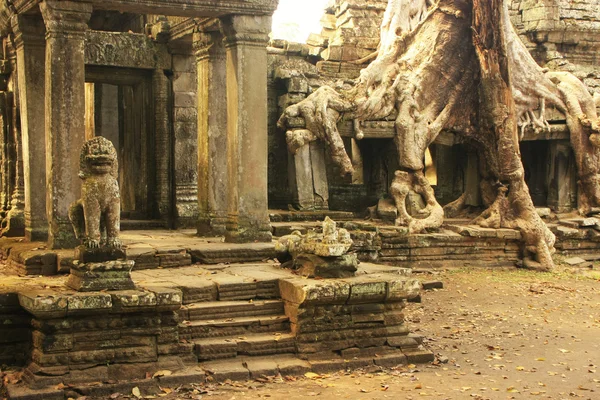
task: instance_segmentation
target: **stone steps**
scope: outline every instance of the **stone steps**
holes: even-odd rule
[[[267,300],[251,301],[215,301],[190,304],[182,307],[179,311],[180,316],[183,321],[218,320],[226,320],[231,318],[244,317],[252,317],[274,315],[284,315],[284,303],[280,300]]]
[[[292,354],[296,353],[295,337],[292,333],[267,333],[265,334],[254,334],[243,336],[233,336],[225,338],[215,338],[197,339],[193,341],[194,345],[194,352],[200,362],[205,361],[232,358],[240,356],[248,356],[252,357],[282,354]]]
[[[250,357],[296,353],[295,336],[290,333],[290,323],[288,317],[284,313],[284,305],[282,300],[262,300],[260,301],[216,301],[191,304],[183,307],[179,314],[183,321],[179,324],[179,338],[193,344],[194,353],[200,362],[246,356]]]
[[[196,339],[235,336],[243,336],[258,333],[290,332],[289,318],[283,315],[267,315],[265,316],[259,316],[243,317],[215,320],[203,320],[181,323],[179,325],[179,338],[190,341]]]

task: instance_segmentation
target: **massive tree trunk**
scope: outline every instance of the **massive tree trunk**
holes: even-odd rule
[[[525,243],[526,265],[535,266],[532,255],[535,255],[540,267],[545,268],[552,266],[552,253],[554,242],[554,237],[537,213],[524,178],[524,170],[520,155],[517,122],[516,108],[512,90],[510,64],[507,52],[506,39],[500,21],[504,20],[503,16],[506,10],[501,0],[473,0],[473,40],[480,68],[479,97],[479,135],[492,138],[495,143],[493,149],[497,155],[497,176],[498,180],[497,199],[479,221],[483,225],[499,228],[503,226],[520,229]]]
[[[397,224],[406,226],[411,233],[441,226],[443,222],[443,211],[423,173],[425,151],[443,129],[451,130],[476,146],[486,160],[490,193],[497,195],[490,207],[476,222],[483,226],[516,228],[522,231],[529,264],[551,269],[554,237],[537,215],[525,183],[519,148],[519,124],[522,131],[531,126],[538,130],[548,128],[544,113],[546,105],[553,105],[566,114],[577,159],[584,202],[582,211],[587,212],[591,207],[600,205],[600,193],[597,185],[600,160],[596,146],[600,145],[599,124],[593,100],[581,82],[569,74],[547,72],[535,63],[511,26],[506,6],[499,0],[389,0],[381,28],[381,40],[375,59],[364,69],[352,89],[343,91],[323,86],[306,99],[286,110],[279,121],[279,126],[286,129],[288,118],[303,117],[306,123],[306,130],[291,129],[286,133],[290,152],[311,140],[323,140],[328,144],[329,152],[343,174],[352,173],[352,165],[337,129],[337,123],[342,119],[353,120],[357,139],[362,139],[361,121],[395,118],[396,136],[400,166],[390,189],[398,210]],[[425,202],[424,218],[415,218],[407,212],[405,201],[410,190],[420,194]]]

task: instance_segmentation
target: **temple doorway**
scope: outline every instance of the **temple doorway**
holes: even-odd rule
[[[152,99],[151,71],[133,69],[87,66],[86,71],[86,139],[96,136],[104,136],[113,143],[117,151],[119,159],[119,182],[121,194],[121,217],[125,228],[137,221],[141,223],[141,227],[146,228],[147,223],[156,217],[154,196],[156,183],[154,137],[154,131],[152,113],[153,106]]]

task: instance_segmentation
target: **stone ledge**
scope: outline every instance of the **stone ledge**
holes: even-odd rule
[[[182,302],[182,292],[177,289],[161,287],[150,290],[135,290],[103,292],[92,292],[80,293],[71,291],[35,290],[24,291],[19,293],[19,303],[27,312],[40,319],[48,319],[63,318],[69,315],[87,315],[113,313],[130,313],[152,311],[162,312],[180,310]]]

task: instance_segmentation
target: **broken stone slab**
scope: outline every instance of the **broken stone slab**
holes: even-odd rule
[[[551,216],[551,209],[547,207],[536,207],[536,211],[539,217],[540,216],[542,218],[547,218]]]
[[[581,219],[579,223],[580,227],[597,227],[600,221],[596,218],[591,217],[589,218]]]
[[[564,260],[566,264],[571,265],[571,266],[580,264],[588,262],[584,259],[579,257],[572,257]]]
[[[307,253],[296,256],[293,262],[293,267],[300,275],[312,278],[347,278],[355,275],[359,263],[356,254],[348,254],[337,257],[324,257],[313,254],[305,254]]]
[[[121,290],[134,289],[135,285],[131,278],[131,271],[135,263],[132,260],[122,261],[117,260],[97,263],[77,263],[72,266],[70,275],[67,281],[67,286],[75,290],[84,292],[89,291],[112,290]]]

